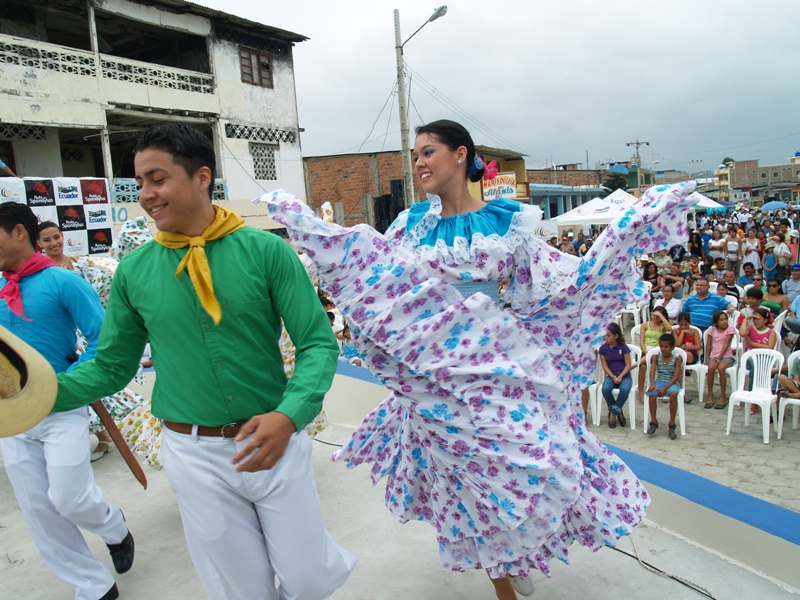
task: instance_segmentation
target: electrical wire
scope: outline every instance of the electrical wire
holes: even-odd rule
[[[358,148],[357,153],[360,153],[362,148],[373,131],[375,126],[386,107],[390,99],[392,99],[395,92],[396,83],[395,81],[389,95],[379,113],[376,117],[371,126],[369,131],[365,137],[364,140]]]
[[[331,446],[340,448],[344,446],[341,444],[337,444],[321,440],[315,437],[314,440],[315,441],[319,443]]]
[[[409,78],[408,92],[409,102],[413,107],[419,118],[421,123],[425,123],[425,121],[420,114],[415,104],[411,95],[411,85],[413,81],[412,75],[410,73]]]
[[[419,85],[436,100],[454,112],[462,119],[470,124],[475,129],[480,131],[500,144],[508,148],[513,149],[534,159],[539,160],[523,150],[508,140],[472,115],[440,91],[406,63],[409,72],[415,76]]]
[[[384,136],[383,142],[381,147],[381,151],[385,150],[384,149],[386,140],[388,136],[389,127],[391,122],[393,108],[394,100],[394,95],[392,95],[392,102],[388,114],[386,130]]]

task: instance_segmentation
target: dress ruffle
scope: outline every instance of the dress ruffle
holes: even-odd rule
[[[650,498],[636,477],[584,427],[579,388],[588,376],[592,347],[618,309],[645,292],[630,265],[632,254],[669,246],[686,233],[679,224],[689,206],[683,199],[691,188],[657,188],[600,238],[583,261],[558,253],[535,238],[531,222],[498,233],[485,258],[470,245],[471,254],[456,255],[453,266],[418,242],[442,224],[437,214],[422,216],[407,233],[402,218],[384,237],[365,225],[348,228],[322,222],[294,197],[279,191],[261,198],[268,203],[270,216],[287,226],[292,242],[317,262],[321,282],[350,321],[356,343],[368,367],[393,394],[368,415],[336,458],[351,466],[371,461],[373,482],[387,474],[386,504],[398,521],[427,520],[437,529],[442,567],[451,570],[487,568],[492,576],[526,574],[533,567],[549,573],[547,562],[554,556],[566,561],[572,540],[596,549],[615,542],[641,520]],[[513,272],[509,311],[480,293],[464,299],[448,282],[467,279],[463,273],[496,281]],[[509,242],[512,229],[520,237]]]

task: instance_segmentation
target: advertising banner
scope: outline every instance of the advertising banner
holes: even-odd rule
[[[112,242],[113,220],[107,180],[100,178],[37,178],[27,177],[25,178],[0,178],[0,202],[17,202],[27,204],[36,215],[39,222],[51,221],[57,224],[63,233],[65,241],[64,252],[66,256],[92,255],[105,254],[110,250]]]
[[[499,198],[516,198],[516,174],[513,172],[499,173],[494,178],[487,180],[483,180],[483,198],[485,202]]]
[[[536,237],[546,241],[553,237],[559,237],[558,228],[558,222],[554,220],[542,220],[536,228],[535,233]]]

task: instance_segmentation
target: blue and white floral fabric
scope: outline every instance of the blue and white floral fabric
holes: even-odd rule
[[[384,236],[364,224],[348,228],[320,221],[308,207],[282,190],[263,196],[271,217],[287,226],[292,243],[316,262],[321,283],[348,318],[356,345],[366,365],[392,393],[367,416],[346,445],[333,457],[351,466],[370,461],[374,482],[387,475],[386,504],[397,520],[426,520],[436,528],[442,568],[449,570],[487,569],[491,577],[528,574],[534,567],[549,576],[548,561],[554,557],[568,561],[568,546],[575,540],[593,549],[614,544],[642,520],[649,498],[645,489],[620,459],[606,449],[586,427],[579,394],[595,368],[594,352],[613,317],[627,304],[641,299],[645,292],[633,257],[686,241],[686,213],[693,202],[685,200],[695,184],[650,188],[642,201],[606,229],[583,259],[560,253],[534,236],[541,211],[514,201],[495,200],[473,213],[442,218],[440,198],[434,196],[402,213]],[[500,282],[511,278],[503,305],[481,293],[464,298],[452,284],[465,281]]]

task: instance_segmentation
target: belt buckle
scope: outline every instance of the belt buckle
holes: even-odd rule
[[[236,435],[227,436],[225,433],[226,428],[232,428],[241,426],[242,422],[232,422],[222,426],[220,432],[221,437],[225,439],[233,439]]]

